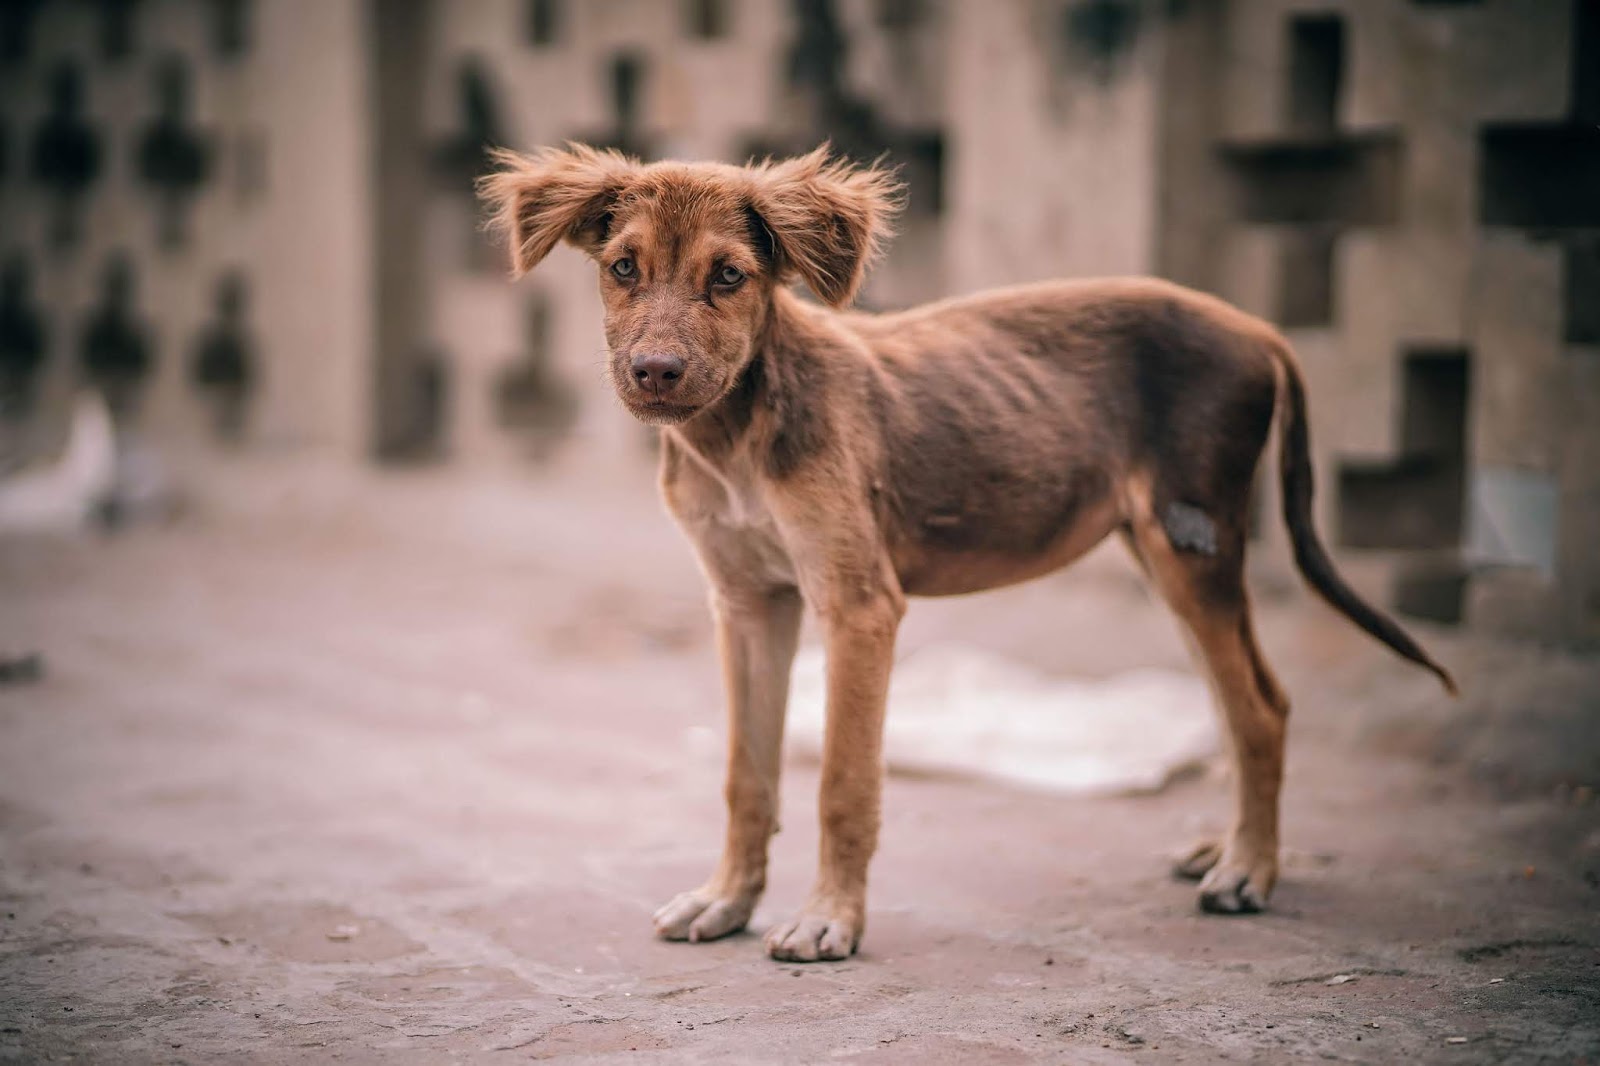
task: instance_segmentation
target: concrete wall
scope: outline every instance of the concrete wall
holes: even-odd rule
[[[1158,61],[1164,28],[1160,18],[1147,11],[1107,55],[1084,56],[1067,23],[1070,6],[1019,0],[950,6],[949,126],[951,131],[946,276],[951,292],[1055,277],[1150,273],[1154,267],[1159,106]]]
[[[193,344],[213,314],[215,280],[226,270],[242,270],[250,285],[249,327],[263,365],[251,421],[251,439],[268,448],[322,448],[357,455],[367,435],[367,367],[371,343],[368,124],[361,5],[353,1],[282,0],[256,5],[248,52],[234,61],[216,55],[208,4],[155,0],[138,6],[133,52],[112,63],[98,53],[99,17],[91,4],[55,3],[40,7],[26,59],[0,68],[0,119],[8,135],[9,163],[0,186],[0,255],[20,253],[33,264],[34,290],[52,341],[44,398],[46,414],[60,411],[75,384],[80,334],[99,299],[105,263],[113,253],[126,253],[136,269],[138,310],[148,326],[157,359],[140,421],[177,455],[209,438],[208,424],[188,375]],[[158,246],[151,193],[138,179],[135,155],[140,134],[154,113],[152,78],[158,59],[180,55],[190,67],[193,123],[210,144],[211,176],[190,205],[187,243],[175,250]],[[65,58],[85,71],[85,116],[99,136],[103,171],[85,199],[81,240],[68,249],[52,249],[48,240],[49,198],[28,177],[28,143],[47,110],[48,72]]]
[[[1574,112],[1578,6],[1568,1],[1494,0],[1468,4],[1422,4],[1369,0],[1237,0],[1225,5],[1190,5],[1172,26],[1163,69],[1165,94],[1159,258],[1164,270],[1282,322],[1284,278],[1305,266],[1306,237],[1331,237],[1331,305],[1325,320],[1288,328],[1305,368],[1312,404],[1321,526],[1335,539],[1364,543],[1356,491],[1368,485],[1365,524],[1398,531],[1435,526],[1406,505],[1438,489],[1417,472],[1438,457],[1419,453],[1405,428],[1424,405],[1406,393],[1408,359],[1464,355],[1469,378],[1455,531],[1423,534],[1424,547],[1341,552],[1345,562],[1379,597],[1432,611],[1455,595],[1454,613],[1473,626],[1556,639],[1600,639],[1600,587],[1593,556],[1598,487],[1593,471],[1596,351],[1566,340],[1568,250],[1585,239],[1582,226],[1497,224],[1483,186],[1487,129],[1593,128]],[[1389,168],[1382,211],[1342,219],[1262,218],[1272,207],[1252,202],[1251,169],[1318,157],[1377,160]],[[1342,71],[1330,126],[1308,135],[1293,122],[1296,64],[1292,20],[1331,16],[1342,24]],[[1286,170],[1262,169],[1272,192],[1302,178]],[[1592,145],[1574,153],[1573,174],[1591,165]],[[1268,548],[1283,558],[1281,533],[1267,523]],[[1199,188],[1199,207],[1183,194]]]

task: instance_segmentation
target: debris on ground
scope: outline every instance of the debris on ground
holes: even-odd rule
[[[0,685],[17,685],[37,683],[42,680],[44,668],[43,656],[35,651],[25,653],[0,653]]]

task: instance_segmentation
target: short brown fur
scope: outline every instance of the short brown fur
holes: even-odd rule
[[[864,926],[867,871],[879,828],[883,715],[896,632],[908,595],[961,594],[1024,580],[1068,564],[1116,530],[1187,631],[1229,730],[1236,774],[1235,820],[1226,837],[1187,856],[1179,870],[1201,878],[1200,902],[1207,911],[1261,910],[1277,877],[1278,803],[1288,702],[1256,644],[1243,577],[1247,507],[1255,470],[1276,414],[1283,437],[1284,510],[1302,571],[1324,598],[1399,653],[1453,682],[1395,623],[1359,599],[1333,570],[1310,522],[1311,485],[1303,384],[1289,347],[1271,326],[1211,297],[1151,278],[1064,281],[1010,288],[881,316],[844,311],[887,233],[900,191],[889,173],[830,160],[826,147],[801,158],[750,166],[638,162],[577,145],[527,156],[506,153],[481,190],[509,237],[519,275],[565,239],[598,262],[613,385],[628,410],[662,429],[661,489],[669,509],[693,541],[710,585],[729,707],[728,828],[722,860],[709,880],[656,912],[656,931],[668,939],[707,940],[744,928],[765,885],[768,837],[777,829],[777,785],[787,686],[804,604],[820,619],[828,662],[818,879],[800,915],[769,930],[766,947],[776,959],[843,959],[856,949]],[[805,303],[786,288],[800,279],[823,304]]]

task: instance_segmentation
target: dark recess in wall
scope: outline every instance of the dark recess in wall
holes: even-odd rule
[[[1572,117],[1575,122],[1591,125],[1600,124],[1600,4],[1590,0],[1574,0],[1574,23],[1572,65],[1573,74],[1572,97]]]
[[[1470,359],[1465,349],[1423,349],[1407,352],[1402,369],[1402,420],[1398,458],[1388,463],[1345,463],[1339,470],[1339,543],[1347,548],[1434,549],[1458,547],[1462,533],[1466,459],[1466,423],[1470,383]]]
[[[836,153],[862,164],[880,160],[897,167],[908,192],[907,213],[912,216],[934,216],[942,211],[944,200],[944,135],[938,127],[909,127],[887,118],[874,100],[858,95],[848,83],[846,69],[849,44],[833,0],[792,0],[796,31],[789,48],[786,81],[798,110],[811,116],[810,129],[798,137],[791,131],[782,137],[752,136],[741,145],[745,157],[785,156],[812,150],[820,140],[827,139]],[[919,4],[889,11],[888,29],[901,34],[911,32],[926,13]]]
[[[728,36],[730,21],[730,0],[686,0],[684,10],[686,28],[689,36],[703,40],[714,40]]]
[[[1342,225],[1382,225],[1397,221],[1403,147],[1398,137],[1390,133],[1375,133],[1321,140],[1284,140],[1228,143],[1219,148],[1232,180],[1236,217],[1245,222],[1277,224],[1332,223]]]
[[[1469,573],[1457,560],[1442,560],[1406,568],[1396,576],[1392,594],[1393,605],[1398,612],[1437,623],[1456,624],[1463,620],[1463,606]]]
[[[559,0],[528,0],[526,11],[526,34],[528,42],[533,45],[542,46],[557,43],[560,36],[562,17]]]
[[[1578,345],[1600,345],[1600,232],[1570,237],[1565,242],[1565,281],[1564,304],[1565,338],[1568,343]]]
[[[1290,42],[1290,72],[1288,125],[1293,134],[1307,136],[1330,136],[1337,128],[1344,69],[1344,21],[1337,15],[1294,16],[1289,22]]]
[[[1564,125],[1525,126],[1505,125],[1483,127],[1480,136],[1480,220],[1484,225],[1539,229],[1600,227],[1600,129],[1590,124],[1575,123]]]
[[[1285,235],[1282,246],[1278,283],[1276,322],[1286,328],[1329,326],[1334,320],[1335,255],[1338,233],[1334,227],[1314,226],[1297,229]]]
[[[530,458],[541,459],[552,455],[577,419],[579,402],[576,389],[560,374],[553,358],[553,305],[544,293],[535,292],[526,309],[524,350],[499,376],[493,388],[494,409],[500,426],[519,435]]]
[[[1060,29],[1064,66],[1070,70],[1086,72],[1095,80],[1105,85],[1116,78],[1122,59],[1132,51],[1140,32],[1141,6],[1134,0],[1077,0],[1062,11]]]

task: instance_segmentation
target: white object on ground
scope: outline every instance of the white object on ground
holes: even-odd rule
[[[1141,669],[1098,680],[1066,680],[1050,678],[980,650],[959,644],[923,648],[896,665],[891,684],[885,738],[886,760],[891,771],[930,772],[987,777],[1036,788],[1074,794],[1126,794],[1158,791],[1179,773],[1198,766],[1219,750],[1207,686],[1194,675],[1165,669]],[[822,649],[808,646],[797,657],[792,680],[789,722],[792,750],[813,759],[820,755],[824,721],[825,669]]]
[[[96,393],[85,393],[75,400],[67,444],[61,456],[49,464],[0,481],[0,532],[43,532],[72,530],[84,526],[114,489],[117,473],[117,453],[111,418],[103,398]]]
[[[139,435],[129,432],[121,435],[118,445],[111,499],[121,519],[164,515],[172,513],[177,501],[177,493],[167,467],[157,451]]]

